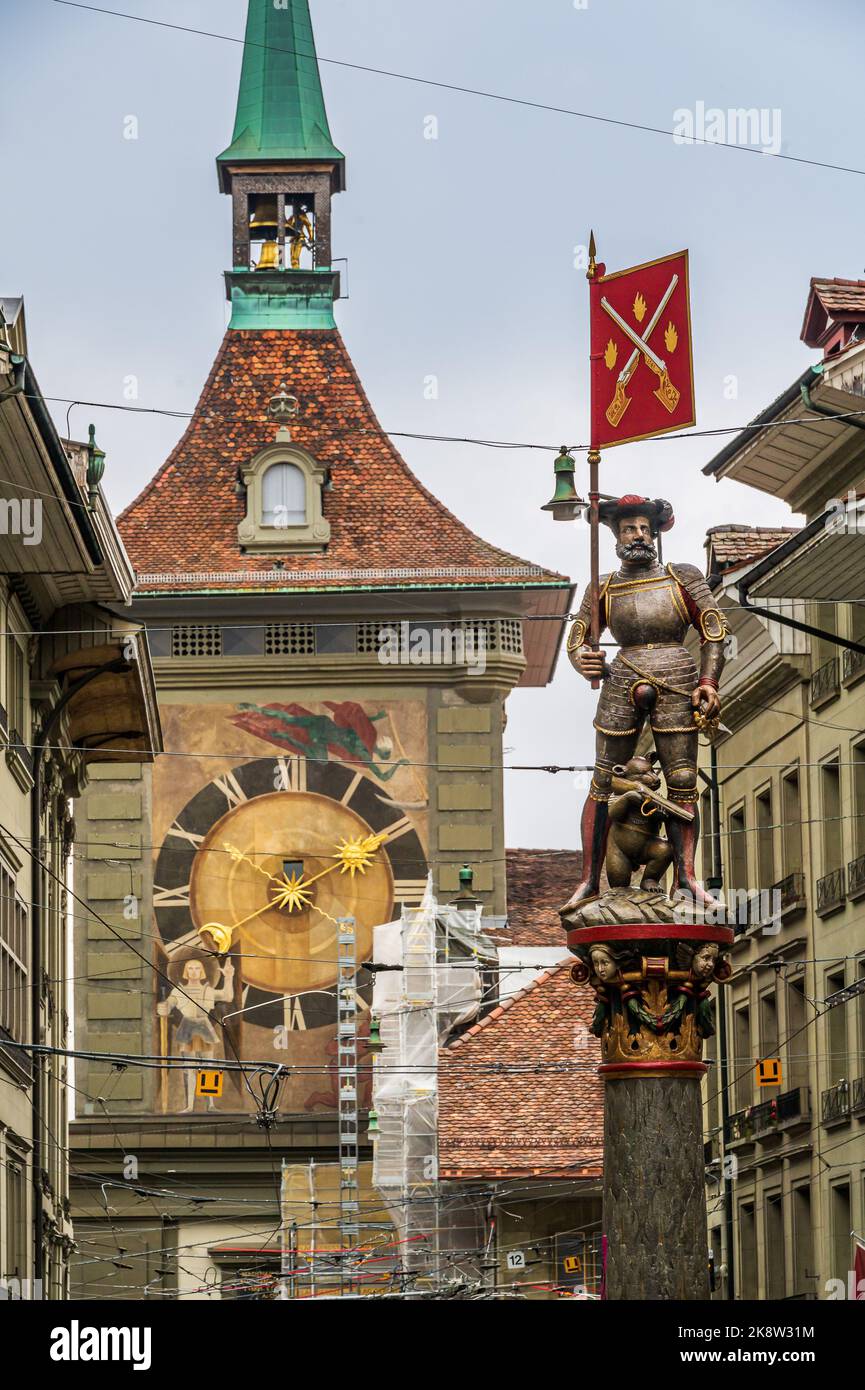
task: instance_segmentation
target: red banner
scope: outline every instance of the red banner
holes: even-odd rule
[[[599,264],[598,273],[590,282],[592,446],[605,448],[694,426],[695,417],[687,250],[658,260],[607,275]]]

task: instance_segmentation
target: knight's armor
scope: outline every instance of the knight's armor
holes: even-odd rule
[[[691,695],[699,684],[717,689],[725,659],[726,621],[700,571],[692,565],[627,564],[618,572],[601,578],[599,594],[599,630],[609,629],[620,649],[605,674],[595,720],[597,752],[593,777],[582,820],[583,878],[569,906],[598,891],[608,826],[608,807],[614,766],[631,758],[647,716],[650,721],[669,799],[687,807],[694,818],[689,822],[670,817],[667,830],[674,852],[675,884],[703,900],[706,895],[694,876],[694,857],[699,828],[697,808],[697,735],[699,731]],[[579,649],[585,645],[591,617],[591,592],[587,591],[568,638],[568,653],[575,665]],[[685,634],[692,625],[700,635],[700,671],[684,645]]]
[[[650,710],[651,726],[656,733],[696,734],[690,695],[699,682],[717,687],[724,663],[724,643],[728,626],[701,572],[692,565],[654,565],[633,573],[602,576],[600,587],[600,632],[607,628],[620,648],[605,679],[594,722],[597,732],[615,737],[639,733],[647,710],[634,701],[640,685],[649,685],[656,694]],[[569,635],[568,650],[573,656],[585,643],[591,615],[591,594],[587,592]],[[689,626],[693,625],[701,637],[700,672],[682,643]]]

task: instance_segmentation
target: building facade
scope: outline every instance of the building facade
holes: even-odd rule
[[[64,1298],[68,1292],[70,1256],[73,1248],[67,1142],[71,1031],[67,954],[70,919],[85,920],[84,905],[68,898],[68,868],[75,838],[74,813],[89,778],[119,756],[131,762],[147,761],[160,744],[154,684],[146,648],[133,621],[115,616],[112,606],[129,602],[134,575],[98,486],[105,460],[92,438],[89,447],[60,440],[40,392],[28,354],[22,300],[0,300],[0,793],[0,1080],[0,1245],[0,1287],[3,1297]],[[95,858],[105,851],[95,843],[88,850]]]
[[[107,985],[92,976],[78,994],[77,1035],[96,1051],[152,1056],[165,1065],[125,1068],[100,1101],[81,1100],[73,1130],[77,1158],[113,1183],[133,1266],[119,1277],[113,1259],[80,1265],[82,1286],[133,1296],[176,1289],[185,1249],[201,1246],[194,1197],[226,1214],[214,1249],[247,1229],[274,1229],[274,1162],[335,1161],[340,1151],[339,923],[353,920],[361,1059],[368,1027],[373,929],[421,900],[429,873],[443,898],[458,890],[460,866],[472,863],[477,896],[492,914],[505,912],[502,747],[505,698],[516,685],[542,685],[552,676],[562,624],[531,619],[563,615],[570,602],[570,583],[477,537],[417,482],[376,419],[333,317],[341,286],[331,245],[331,201],[345,187],[344,157],[330,136],[306,0],[281,6],[250,0],[234,138],[217,162],[220,186],[232,202],[232,260],[225,282],[232,317],[191,423],[169,459],[118,522],[138,575],[130,614],[148,628],[167,752],[152,769],[113,766],[87,801],[86,835],[112,835],[116,848],[110,867],[91,857],[81,863],[82,894],[152,965],[127,956],[125,977]],[[265,1130],[255,1063],[282,1064],[278,1127]],[[78,1229],[98,1243],[106,1229],[97,1194],[83,1185],[76,1193]],[[225,1069],[224,1093],[209,1100],[192,1094],[196,1062]],[[123,1181],[127,1154],[150,1195],[143,1206]],[[79,932],[75,971],[86,974],[93,954]],[[368,1070],[357,1108],[368,1106]]]
[[[783,498],[804,524],[775,532],[745,527],[717,527],[708,533],[708,571],[730,625],[731,641],[725,676],[724,733],[715,747],[724,889],[752,899],[736,924],[733,979],[725,990],[727,1065],[715,1038],[715,1062],[707,1090],[707,1145],[711,1239],[716,1266],[731,1271],[736,1298],[825,1298],[853,1268],[852,1234],[865,1228],[865,672],[865,539],[860,500],[865,494],[865,283],[813,280],[801,337],[823,357],[759,416],[753,428],[733,440],[704,470]],[[713,876],[711,795],[704,795],[703,876]],[[780,1061],[781,1085],[759,1088],[756,1067],[760,1058]],[[706,750],[703,773],[712,777],[712,761]],[[730,1290],[719,1278],[718,1297]]]

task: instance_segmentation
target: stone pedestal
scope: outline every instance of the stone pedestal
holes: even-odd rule
[[[581,903],[566,919],[569,947],[578,959],[571,972],[576,984],[590,983],[598,1000],[591,1030],[601,1039],[605,1088],[603,1231],[606,1238],[606,1298],[616,1300],[701,1300],[709,1298],[701,1091],[703,1039],[715,1030],[709,985],[727,980],[731,968],[723,952],[732,944],[733,932],[708,920],[705,915],[683,914],[680,905],[659,891],[618,889]]]
[[[605,1085],[603,1214],[607,1239],[606,1298],[614,1300],[700,1300],[709,1298],[707,1232],[700,1078],[673,1074],[606,1078]]]

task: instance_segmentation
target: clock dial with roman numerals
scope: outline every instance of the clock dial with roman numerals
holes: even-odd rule
[[[336,763],[308,762],[301,756],[254,759],[217,776],[188,802],[166,833],[155,867],[154,908],[161,939],[168,953],[209,940],[205,927],[215,921],[232,930],[231,950],[241,969],[245,1019],[259,1026],[300,1030],[335,1024],[336,920],[351,915],[357,922],[358,961],[371,958],[373,927],[399,915],[400,908],[421,902],[428,865],[413,822],[364,772]],[[340,844],[374,835],[383,838],[364,873],[342,873],[336,857]],[[304,901],[280,906],[273,882],[285,876],[311,885]]]

